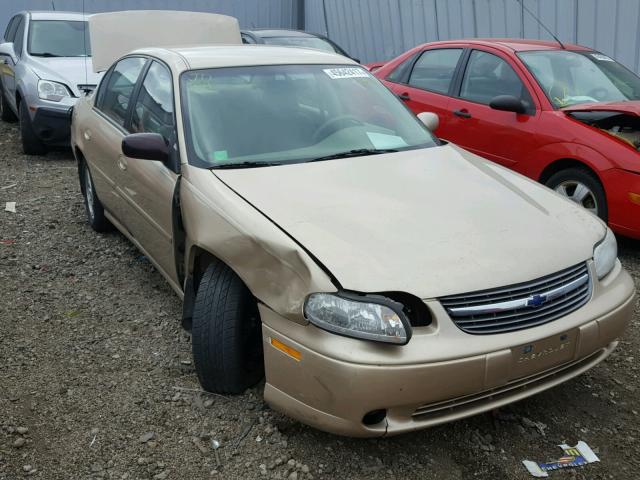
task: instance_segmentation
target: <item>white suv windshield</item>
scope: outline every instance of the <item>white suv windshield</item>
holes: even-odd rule
[[[614,102],[632,100],[640,100],[640,78],[606,55],[592,51],[580,52],[561,50],[539,51],[519,53],[519,56],[537,80],[549,99],[557,109],[583,103]]]
[[[187,71],[181,78],[184,117],[191,162],[203,167],[221,167],[234,165],[255,166],[317,160],[330,156],[351,156],[427,147],[436,145],[437,141],[397,98],[366,70],[358,66],[322,65],[278,65]]]
[[[82,57],[91,55],[89,35],[87,22],[83,21],[41,20],[30,21],[28,43],[28,53],[33,56],[54,57]]]

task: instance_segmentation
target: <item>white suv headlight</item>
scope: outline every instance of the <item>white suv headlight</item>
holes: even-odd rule
[[[599,279],[600,279],[607,275],[613,268],[617,259],[617,244],[615,236],[611,230],[608,227],[605,237],[595,246],[593,258],[594,260],[596,272]]]
[[[61,101],[64,98],[70,96],[69,90],[64,84],[52,81],[44,80],[38,80],[38,94],[40,99],[42,99],[57,102]]]
[[[402,305],[385,297],[373,295],[365,296],[343,293],[336,294],[320,293],[314,293],[307,298],[304,308],[304,315],[310,322],[319,327],[334,333],[355,338],[403,345],[407,343],[411,337],[411,328],[408,320],[403,311]]]

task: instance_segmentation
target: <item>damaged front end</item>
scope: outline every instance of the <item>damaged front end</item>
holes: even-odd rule
[[[626,143],[638,151],[640,148],[640,117],[634,113],[618,111],[596,110],[586,110],[566,111],[565,109],[565,113],[572,118],[592,127],[599,129],[608,134]]]

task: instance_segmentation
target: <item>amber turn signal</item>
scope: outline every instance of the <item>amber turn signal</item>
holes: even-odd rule
[[[289,346],[274,338],[270,338],[270,342],[272,346],[298,361],[302,360],[301,359],[301,353],[295,349]]]

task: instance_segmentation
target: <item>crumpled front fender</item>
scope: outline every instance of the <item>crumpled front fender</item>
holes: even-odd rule
[[[183,175],[180,192],[180,201],[183,223],[186,234],[185,266],[189,276],[194,274],[194,256],[201,249],[227,264],[243,281],[258,300],[280,314],[294,321],[306,323],[302,315],[302,310],[305,298],[312,292],[332,292],[337,290],[330,277],[303,248],[260,212],[228,187],[210,171],[183,164]]]

